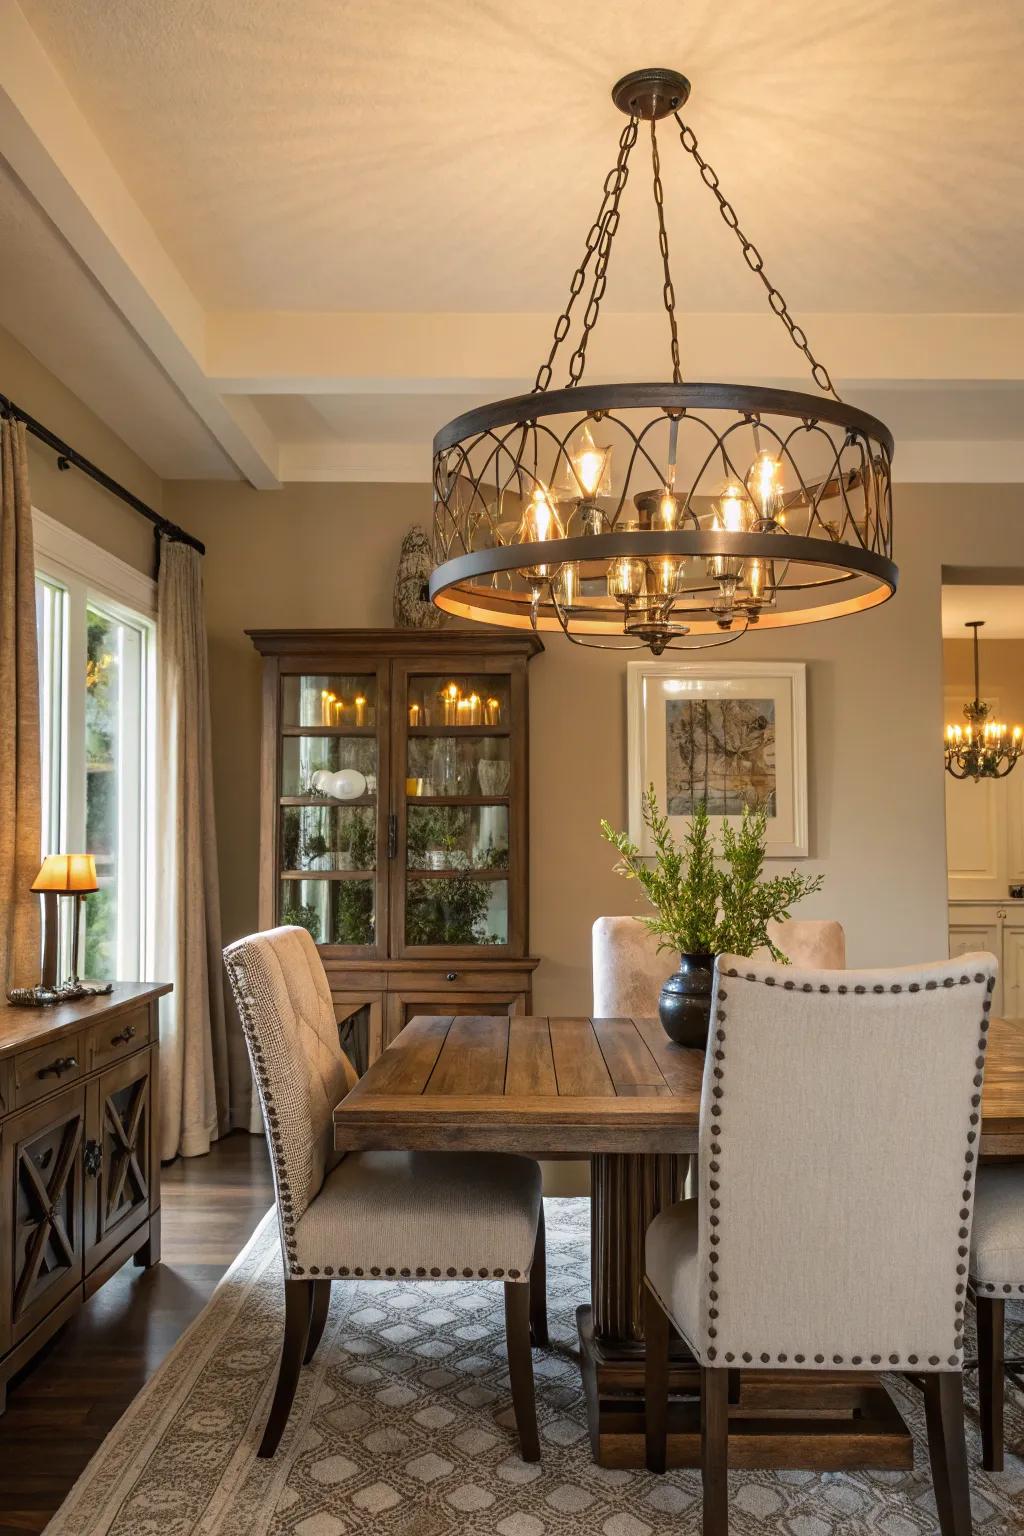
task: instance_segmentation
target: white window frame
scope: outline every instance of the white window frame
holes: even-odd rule
[[[86,611],[90,603],[134,626],[142,619],[148,633],[143,684],[144,715],[138,739],[119,742],[119,750],[134,757],[142,750],[146,767],[138,810],[142,878],[136,887],[133,870],[124,870],[122,890],[126,899],[139,905],[142,974],[121,979],[145,979],[152,976],[155,962],[155,775],[156,771],[155,714],[157,585],[154,580],[40,510],[33,507],[36,573],[61,585],[66,591],[62,715],[66,735],[61,744],[62,784],[60,826],[62,850],[45,849],[41,851],[69,851],[68,838],[84,850],[86,805],[84,775],[68,775],[68,739],[85,740]],[[81,686],[69,686],[72,679],[81,679]],[[128,782],[138,782],[138,775],[128,775]]]

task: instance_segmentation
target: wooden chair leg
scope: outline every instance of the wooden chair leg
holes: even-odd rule
[[[285,1330],[276,1389],[258,1454],[259,1458],[270,1458],[275,1454],[291,1410],[309,1335],[314,1286],[308,1281],[285,1279]]]
[[[312,1282],[312,1297],[311,1316],[308,1337],[303,1359],[304,1366],[311,1362],[322,1337],[329,1310],[331,1293],[331,1280],[320,1279]]]
[[[659,1301],[649,1286],[645,1284],[644,1294],[646,1467],[649,1471],[660,1474],[666,1471],[670,1322]]]
[[[941,1536],[971,1536],[972,1527],[965,1440],[962,1373],[957,1371],[927,1373],[924,1380],[926,1418],[929,1450]]]
[[[728,1369],[728,1401],[730,1405],[739,1405],[741,1400],[742,1378],[741,1370],[736,1369]]]
[[[530,1331],[533,1347],[548,1348],[550,1343],[548,1329],[546,1283],[546,1252],[544,1211],[542,1199],[540,1209],[535,1249],[529,1277],[530,1307]]]
[[[504,1288],[507,1354],[514,1412],[522,1460],[535,1463],[540,1460],[530,1336],[530,1287],[524,1283],[506,1282]]]
[[[979,1368],[978,1381],[984,1469],[1001,1472],[1004,1468],[1004,1405],[1005,1383],[1004,1347],[1005,1305],[1004,1300],[979,1296],[976,1303]]]
[[[728,1536],[728,1502],[727,1479],[728,1451],[728,1406],[729,1372],[724,1369],[711,1369],[701,1366],[701,1464],[703,1491],[703,1536]]]

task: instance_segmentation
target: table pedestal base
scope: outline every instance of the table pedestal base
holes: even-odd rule
[[[847,1470],[855,1468],[907,1469],[913,1466],[913,1437],[880,1379],[864,1373],[804,1373],[759,1371],[741,1375],[740,1400],[729,1409],[729,1466],[740,1468]],[[583,1306],[577,1312],[582,1370],[593,1456],[599,1465],[616,1468],[644,1466],[644,1345],[630,1342],[621,1345],[594,1337],[590,1307]],[[669,1404],[668,1466],[700,1467],[699,1371],[681,1343],[675,1343],[675,1362],[670,1373],[670,1393],[681,1395]]]

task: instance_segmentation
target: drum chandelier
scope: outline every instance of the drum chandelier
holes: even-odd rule
[[[560,632],[575,643],[606,648],[695,648],[729,642],[750,629],[794,625],[860,612],[891,597],[899,574],[892,559],[891,434],[877,418],[843,403],[740,223],[681,113],[691,91],[686,77],[665,68],[627,74],[613,89],[612,99],[628,118],[596,218],[532,392],[469,411],[443,426],[434,439],[433,601],[446,612],[501,626]],[[684,382],[665,217],[657,125],[669,118],[774,311],[807,362],[819,395],[737,384]],[[642,123],[647,125],[671,365],[668,382],[583,384],[588,345],[599,317],[622,200]],[[560,353],[578,319],[564,387],[552,388]]]

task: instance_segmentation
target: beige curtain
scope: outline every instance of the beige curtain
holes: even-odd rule
[[[39,898],[28,890],[39,869],[41,842],[41,778],[33,533],[24,423],[3,418],[0,422],[0,708],[0,990],[11,985],[33,985],[40,980]]]
[[[229,1128],[230,1087],[225,1017],[218,870],[214,820],[208,656],[202,586],[202,556],[185,544],[165,541],[161,546],[158,610],[158,884],[156,976],[173,983],[174,991],[161,1004],[161,1159],[206,1154],[212,1141]]]

